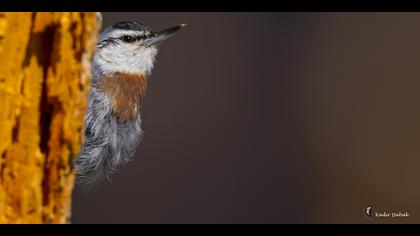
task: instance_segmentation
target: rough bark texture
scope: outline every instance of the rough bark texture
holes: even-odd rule
[[[100,22],[97,21],[95,13],[0,13],[0,223],[68,223],[70,218],[71,200],[74,178],[73,161],[78,152],[82,137],[83,118],[87,101],[87,94],[89,87],[89,72],[90,60],[95,47],[96,37]]]

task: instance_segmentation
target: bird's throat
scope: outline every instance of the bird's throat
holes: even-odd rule
[[[121,72],[117,72],[109,75],[105,75],[100,78],[98,86],[106,95],[110,100],[112,108],[113,115],[115,115],[119,122],[125,122],[134,119],[139,115],[141,103],[144,96],[146,92],[147,86],[147,77],[142,74]]]

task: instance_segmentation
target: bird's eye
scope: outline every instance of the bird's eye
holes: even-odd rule
[[[137,39],[135,37],[129,36],[124,36],[120,38],[122,39],[121,40],[127,43],[131,43],[135,41]]]

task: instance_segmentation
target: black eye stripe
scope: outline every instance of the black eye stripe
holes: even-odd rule
[[[146,35],[138,36],[134,36],[124,35],[126,36],[122,36],[119,38],[118,39],[125,42],[130,43],[137,41],[143,40],[144,39],[149,37]]]
[[[139,40],[147,39],[148,38],[152,36],[150,35],[143,35],[141,36],[137,36],[136,39]]]
[[[97,44],[102,48],[108,45],[108,44],[112,44],[115,45],[122,41],[122,42],[133,43],[137,41],[138,41],[150,38],[156,35],[153,33],[149,33],[144,35],[139,36],[135,36],[125,35],[118,38],[108,38],[101,41],[101,42]],[[126,38],[127,37],[129,38]]]
[[[120,40],[125,41],[123,42],[129,43],[133,42],[137,39],[135,37],[129,36],[124,36],[120,37]]]
[[[110,44],[114,45],[119,43],[115,40],[117,39],[111,38],[107,38],[109,39],[105,39],[101,41],[101,42],[97,44],[100,48],[106,47],[106,46]]]

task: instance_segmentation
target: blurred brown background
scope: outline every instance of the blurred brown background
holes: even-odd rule
[[[181,23],[188,23],[188,27],[162,45],[144,105],[143,114],[144,140],[138,149],[135,160],[113,177],[112,183],[104,182],[96,189],[87,193],[75,190],[72,223],[379,223],[420,222],[420,170],[420,13],[104,13],[104,27],[122,20],[139,20],[155,30]],[[372,205],[375,211],[408,211],[411,216],[406,219],[368,219],[363,212],[366,205]]]

